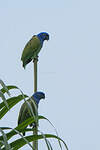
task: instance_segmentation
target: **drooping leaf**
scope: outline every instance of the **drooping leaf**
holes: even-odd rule
[[[54,129],[57,136],[58,136],[58,133],[55,127],[49,120],[50,119],[45,118],[47,117],[42,116],[38,116],[38,119],[43,119],[48,121]],[[62,150],[62,148],[60,140],[58,138],[58,142],[61,149]]]
[[[0,83],[3,88],[8,95],[9,97],[10,95],[10,94],[9,90],[3,81],[0,79]]]
[[[18,134],[19,134],[26,143],[27,144],[33,149],[33,147],[30,143],[20,132],[15,129],[12,129]]]
[[[7,104],[8,102],[9,109],[10,109],[14,106],[19,102],[22,100],[23,100],[23,95],[18,95],[20,96],[12,97],[6,100]],[[3,101],[0,105],[0,110],[1,108],[0,113],[0,119],[8,112],[8,108],[7,110]],[[27,95],[24,95],[24,97],[27,97]]]
[[[6,150],[11,150],[11,148],[9,144],[8,143],[7,137],[3,130],[0,128],[0,132],[2,133],[3,138],[3,142]]]
[[[47,142],[49,146],[50,150],[54,150],[53,149],[50,142],[49,141],[48,139]]]
[[[38,132],[40,132],[44,139],[47,147],[48,149],[49,150],[53,150],[51,144],[47,138],[46,138],[44,133],[38,130]]]
[[[15,150],[16,150],[24,146],[26,143],[23,139],[24,138],[21,138],[17,140],[11,143],[10,142],[11,148],[13,148]],[[43,136],[41,135],[33,135],[29,136],[25,136],[26,139],[30,142],[38,140],[43,139]],[[54,135],[50,134],[45,134],[46,139],[47,138],[50,138],[59,139],[64,145],[66,149],[67,150],[68,150],[68,148],[65,142],[60,138]],[[4,150],[3,148],[2,150]]]
[[[4,142],[1,144],[0,145],[5,147],[7,149],[6,147],[8,146],[6,146],[5,145],[5,144],[8,145],[5,143],[6,142],[9,143],[7,142],[8,140],[9,134],[11,136],[12,133],[14,136],[14,132],[15,134],[19,134],[28,145],[33,149],[32,145],[31,145],[25,137],[17,130],[16,129],[18,128],[14,129],[7,127],[2,127],[1,130],[3,134],[1,137],[2,140],[5,138],[5,142]],[[12,131],[10,133],[6,134],[4,134],[3,130],[7,130],[5,129],[12,129]],[[11,150],[11,146],[10,149],[8,150]],[[1,141],[1,140],[0,139],[0,141]],[[8,147],[9,145],[10,146],[9,144]]]
[[[6,135],[8,140],[15,135],[24,131],[27,132],[35,130],[30,128],[26,129],[24,128],[35,121],[33,117],[32,117],[26,120],[14,129],[13,129],[8,133]],[[42,134],[43,135],[39,135],[38,138],[35,134],[35,137],[30,137],[28,138],[27,136],[25,137],[26,141],[29,140],[29,142],[33,141],[34,140],[45,139],[47,146],[48,146],[48,150],[50,149],[51,150],[52,150],[52,147],[47,139],[48,138],[55,138],[59,141],[62,141],[64,144],[67,150],[68,150],[66,143],[61,139],[57,136],[56,135]],[[25,142],[25,139],[24,142],[21,138],[22,143],[20,143],[21,145],[21,147],[25,145],[27,142]],[[43,116],[38,116],[38,119],[48,119]],[[10,129],[12,128],[6,127],[2,127],[1,129],[3,130]],[[12,145],[12,149],[13,148],[16,150],[19,148],[17,147],[13,147]],[[1,136],[0,139],[1,142],[3,140],[3,136]],[[12,143],[13,145],[15,143],[16,146],[17,139],[16,142]],[[17,144],[18,144],[20,140],[19,140]],[[15,132],[16,130],[17,132]]]
[[[0,96],[2,99],[7,109],[9,110],[9,107],[5,97],[3,93],[0,91]]]
[[[35,121],[33,117],[31,117],[29,118],[20,124],[15,128],[9,132],[7,133],[6,134],[8,140],[13,136],[17,134],[14,130],[16,130],[20,132],[27,131],[25,132],[29,131],[33,131],[33,129],[26,129],[24,128]],[[6,130],[11,129],[13,128],[5,127],[1,127],[2,130]],[[0,140],[4,139],[3,138],[3,136],[0,136]]]
[[[8,90],[15,89],[19,90],[22,95],[23,95],[23,99],[24,97],[24,95],[21,89],[16,86],[12,85],[8,85],[10,86],[6,86]],[[3,87],[1,90],[4,94],[6,91]]]
[[[16,86],[10,85],[11,86],[6,86],[8,90],[8,91],[12,89],[20,89]],[[2,93],[6,93],[6,92],[5,88],[3,88],[1,89]]]

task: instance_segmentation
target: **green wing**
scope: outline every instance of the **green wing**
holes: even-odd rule
[[[23,121],[27,120],[29,117],[32,117],[32,115],[30,109],[27,103],[25,102],[22,104],[21,109],[20,109],[19,116],[18,116],[18,125],[21,124]],[[32,102],[32,100],[29,99],[27,101],[31,105],[32,110],[35,116],[36,115],[36,110],[35,109],[34,103]],[[22,134],[25,135],[25,133]],[[26,128],[28,127],[26,126]],[[33,99],[33,98],[32,98]],[[35,101],[34,101],[35,102]],[[36,103],[35,103],[36,104]],[[37,105],[36,105],[37,106]]]
[[[23,51],[21,59],[23,63],[23,67],[25,68],[25,67],[30,61],[36,57],[37,57],[38,54],[42,46],[41,45],[40,41],[37,37],[36,35],[34,36],[33,36],[31,40],[27,43]]]

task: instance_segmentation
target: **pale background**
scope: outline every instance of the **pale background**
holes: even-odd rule
[[[34,35],[42,31],[47,31],[50,35],[50,40],[44,43],[43,49],[40,53],[38,69],[38,91],[44,91],[46,95],[46,100],[40,102],[39,109],[39,113],[47,118],[54,124],[58,131],[61,138],[65,140],[70,150],[100,150],[100,1],[98,0],[53,0],[49,1],[45,0],[38,1],[40,0],[16,0],[18,1],[10,0],[2,0],[0,3],[0,78],[7,84],[17,85],[19,87],[23,90],[23,92],[30,96],[33,92],[33,63],[28,64],[25,71],[23,68],[20,59],[23,49],[28,40]],[[17,124],[17,119],[18,113],[20,108],[21,102],[14,107],[0,122],[0,126],[10,126],[14,128]],[[40,122],[41,130],[45,133],[54,133],[53,128],[46,121]],[[58,150],[58,145],[53,142],[54,150]],[[40,144],[39,150],[48,149],[44,146]],[[27,145],[20,150],[25,150],[30,149]]]

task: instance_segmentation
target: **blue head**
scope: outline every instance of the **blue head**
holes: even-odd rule
[[[37,34],[37,36],[41,42],[42,45],[44,41],[45,40],[49,40],[49,34],[45,32],[40,32],[42,33]]]
[[[45,94],[42,92],[35,92],[32,96],[34,99],[37,105],[38,105],[40,100],[43,99],[45,99]]]

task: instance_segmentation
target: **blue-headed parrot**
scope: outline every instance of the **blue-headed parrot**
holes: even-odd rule
[[[22,123],[24,121],[28,119],[28,118],[33,116],[31,113],[31,109],[29,112],[30,107],[28,106],[31,105],[32,110],[34,114],[35,115],[36,115],[36,108],[37,108],[38,110],[38,105],[41,99],[45,99],[45,94],[42,92],[36,92],[32,95],[31,99],[26,100],[22,105],[20,109],[19,115],[18,118],[18,125]],[[29,125],[32,126],[34,127],[35,125],[35,123]],[[25,132],[23,132],[23,135],[25,135]],[[34,106],[34,101],[35,103],[36,105],[35,104]],[[36,106],[37,107],[35,108],[35,106]],[[27,129],[27,126],[26,127]]]
[[[49,40],[49,34],[45,32],[42,32],[38,34],[33,36],[31,39],[26,45],[24,49],[22,54],[21,59],[22,60],[24,69],[25,69],[26,65],[36,58],[38,57],[38,53],[39,53],[43,45],[43,43],[45,40]]]

